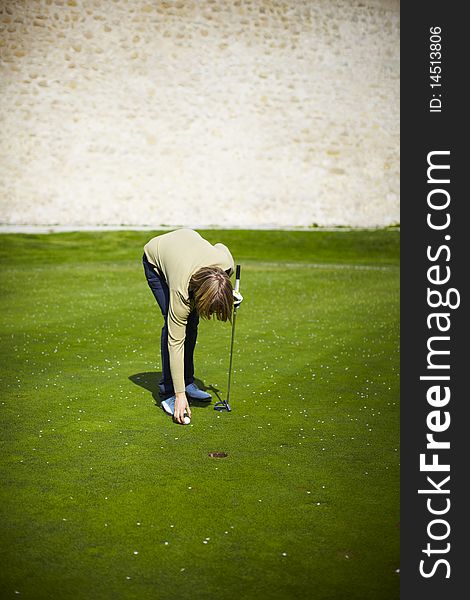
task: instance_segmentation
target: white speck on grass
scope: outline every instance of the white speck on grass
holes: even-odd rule
[[[134,555],[138,555],[138,551],[134,551],[133,553]]]
[[[284,552],[282,554],[283,557],[287,556],[287,554],[288,553]]]

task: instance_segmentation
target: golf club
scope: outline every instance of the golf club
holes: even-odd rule
[[[214,405],[214,409],[219,411],[226,410],[230,413],[231,409],[229,402],[230,396],[231,376],[232,368],[233,352],[236,317],[238,308],[241,302],[241,300],[234,302],[233,314],[232,319],[232,329],[231,338],[230,357],[229,366],[228,381],[227,396],[226,400],[219,401]],[[239,294],[241,265],[236,265],[236,279],[235,283],[234,294]]]

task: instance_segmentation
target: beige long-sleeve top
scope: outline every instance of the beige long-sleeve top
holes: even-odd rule
[[[218,243],[213,245],[203,238],[196,232],[190,229],[180,229],[153,238],[143,247],[148,260],[165,279],[169,289],[168,336],[168,345],[170,360],[170,367],[175,393],[185,392],[184,371],[184,346],[187,320],[191,309],[188,288],[191,277],[200,267],[216,266],[232,274],[234,270],[234,260],[229,250],[224,244]]]

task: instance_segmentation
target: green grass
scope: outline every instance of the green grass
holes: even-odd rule
[[[232,413],[218,413],[210,407],[194,406],[191,426],[177,426],[155,404],[155,381],[160,370],[159,343],[161,316],[144,278],[140,260],[144,243],[155,234],[141,231],[0,236],[0,289],[2,466],[1,515],[1,598],[67,599],[248,600],[252,599],[375,600],[399,598],[399,404],[399,231],[292,232],[201,231],[211,242],[225,242],[242,265],[242,291],[245,297],[237,319],[232,386]],[[231,327],[219,322],[202,322],[196,352],[197,378],[225,395]],[[210,451],[228,452],[226,459],[208,458]]]

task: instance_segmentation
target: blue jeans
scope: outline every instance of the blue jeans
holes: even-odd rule
[[[159,383],[160,396],[164,397],[168,397],[174,394],[174,390],[170,368],[170,361],[168,347],[168,327],[167,323],[169,306],[169,288],[163,276],[159,276],[144,254],[143,257],[143,265],[146,278],[149,286],[159,306],[164,318],[164,324],[161,333],[161,350],[162,376]],[[197,337],[199,317],[196,311],[192,310],[188,317],[184,347],[184,374],[186,386],[194,382],[194,353]]]

